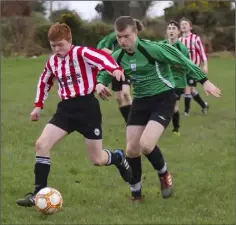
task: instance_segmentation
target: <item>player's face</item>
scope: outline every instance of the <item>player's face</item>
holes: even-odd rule
[[[179,34],[179,30],[178,27],[173,24],[169,24],[167,28],[167,35],[168,39],[177,39]]]
[[[54,54],[55,54],[59,57],[63,57],[67,54],[71,47],[72,41],[68,41],[63,39],[64,40],[56,41],[50,41],[51,48]]]
[[[190,32],[191,30],[191,24],[187,21],[183,20],[182,22],[181,20],[180,27],[182,32]]]
[[[137,37],[137,31],[132,28],[134,27],[128,26],[125,30],[121,32],[117,30],[115,30],[116,34],[116,37],[119,44],[122,49],[126,50],[130,50],[134,48]]]

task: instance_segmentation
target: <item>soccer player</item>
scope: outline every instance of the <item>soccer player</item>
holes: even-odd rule
[[[206,75],[208,72],[208,66],[207,59],[203,45],[199,36],[191,32],[192,28],[192,24],[191,21],[186,18],[182,18],[180,21],[180,26],[182,33],[182,35],[179,39],[188,49],[190,55],[190,59],[196,64],[199,68],[202,63],[202,70]],[[185,115],[189,117],[190,104],[192,96],[194,100],[201,106],[203,115],[204,114],[208,114],[207,113],[209,107],[208,103],[203,100],[196,89],[197,83],[196,79],[190,78],[192,77],[187,76],[187,83],[188,85],[185,90]]]
[[[122,69],[109,54],[97,49],[72,45],[72,37],[70,28],[65,24],[53,24],[48,32],[48,37],[52,50],[54,54],[50,57],[45,66],[44,70],[39,79],[34,107],[30,115],[31,121],[39,121],[41,111],[43,108],[44,102],[53,83],[54,78],[58,81],[58,93],[61,99],[59,103],[55,114],[45,127],[41,135],[36,142],[36,160],[34,169],[35,177],[35,188],[34,192],[28,195],[23,199],[18,200],[17,204],[21,206],[30,207],[34,205],[34,197],[39,190],[47,186],[47,182],[50,169],[50,150],[62,139],[74,131],[81,133],[84,136],[86,148],[90,159],[94,165],[98,166],[107,165],[115,165],[118,169],[121,175],[126,182],[130,180],[132,176],[132,171],[126,159],[122,150],[116,150],[114,153],[107,149],[102,150],[102,140],[101,115],[99,103],[94,94],[96,83],[96,77],[99,70],[106,70],[112,76],[119,80],[122,78],[124,81],[124,75]]]
[[[130,92],[130,79],[126,77],[125,81],[118,81],[115,79],[112,80],[112,89],[115,93],[115,97],[120,111],[126,123],[128,118],[130,107],[132,103],[132,98]],[[114,51],[120,48],[116,38],[116,36],[115,32],[111,33],[105,37],[98,43],[97,48],[105,51],[110,54]],[[140,21],[135,19],[136,24],[138,31],[144,30],[143,29],[143,25]]]
[[[180,125],[179,102],[182,94],[184,94],[184,90],[187,86],[186,73],[184,73],[182,69],[177,65],[171,65],[171,71],[175,81],[175,92],[177,96],[177,100],[175,106],[174,113],[172,117],[173,129],[173,133],[177,135],[177,136],[181,136],[180,135],[179,129]],[[171,20],[168,25],[167,28],[167,40],[163,41],[163,43],[166,43],[171,45],[180,51],[189,59],[189,55],[187,47],[182,43],[178,40],[178,38],[180,31],[179,23],[175,21]]]
[[[142,173],[141,160],[141,152],[145,155],[156,171],[159,177],[161,185],[161,193],[163,198],[168,198],[172,192],[172,178],[170,173],[167,169],[167,165],[161,152],[159,147],[156,145],[161,136],[171,119],[174,111],[176,100],[176,95],[174,92],[174,80],[169,65],[177,65],[187,72],[190,70],[192,71],[191,76],[203,84],[204,89],[207,94],[211,94],[216,97],[220,97],[221,91],[207,79],[206,75],[193,63],[183,55],[180,51],[168,44],[154,42],[142,40],[137,37],[137,28],[135,22],[132,17],[126,16],[121,16],[115,20],[115,30],[118,42],[122,49],[113,52],[112,56],[116,59],[117,63],[123,67],[125,75],[131,77],[131,82],[133,86],[133,95],[134,97],[127,124],[126,136],[127,140],[126,151],[127,159],[132,169],[133,176],[130,182],[131,200],[142,200],[141,187],[141,177]],[[96,89],[98,93],[106,95],[109,90],[106,86],[112,81],[106,72],[101,72],[97,78],[98,82]],[[179,75],[184,76],[184,74]]]

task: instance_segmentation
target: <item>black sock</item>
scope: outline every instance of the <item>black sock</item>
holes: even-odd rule
[[[34,172],[35,174],[35,187],[34,194],[35,194],[40,190],[45,187],[47,187],[47,181],[50,170],[50,158],[48,157],[36,156],[36,160]]]
[[[166,164],[163,156],[158,146],[155,146],[153,150],[150,154],[146,155],[145,155],[149,161],[152,165],[154,169],[158,171],[158,173],[160,176],[166,172],[167,171],[166,166]]]
[[[131,105],[128,105],[124,106],[119,108],[119,109],[126,123],[128,120],[128,118]]]
[[[186,94],[185,97],[185,110],[183,110],[187,113],[189,113],[191,98],[192,96],[190,94]]]
[[[106,149],[103,150],[106,151],[108,155],[108,161],[106,165],[108,166],[113,165],[119,166],[119,165],[121,162],[122,158],[121,154],[120,154],[117,152],[111,152],[110,150]]]
[[[206,106],[205,102],[204,102],[198,93],[194,93],[193,95],[193,99],[202,107],[200,108],[205,108]]]
[[[179,122],[180,118],[179,111],[176,112],[175,111],[172,117],[173,128],[175,128],[172,130],[178,132],[179,126],[180,128]]]
[[[141,156],[134,158],[132,158],[126,157],[128,162],[129,163],[131,168],[132,168],[132,172],[133,176],[130,182],[129,181],[131,191],[133,196],[138,197],[136,196],[141,196],[141,183],[142,169],[141,160]]]

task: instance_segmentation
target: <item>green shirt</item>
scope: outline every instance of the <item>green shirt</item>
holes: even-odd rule
[[[187,86],[186,71],[185,71],[178,65],[170,65],[171,70],[175,81],[175,88],[185,88]],[[178,40],[177,41],[171,45],[180,51],[189,59],[189,53],[187,48],[183,43]],[[169,42],[168,40],[164,40],[163,43],[169,44]]]
[[[114,51],[112,55],[118,63],[124,70],[125,75],[130,78],[133,86],[133,94],[134,98],[141,98],[156,95],[163,92],[174,88],[175,84],[173,76],[169,65],[177,65],[181,67],[184,72],[192,71],[191,76],[192,77],[197,80],[203,80],[207,79],[205,74],[192,62],[181,53],[180,51],[168,44],[160,43],[139,39],[137,39],[134,50],[134,53],[130,54],[125,51],[121,49]],[[103,71],[98,74],[97,81],[107,86],[113,78],[105,71]]]
[[[106,36],[98,43],[97,48],[99,49],[106,48],[113,51],[118,49],[119,48],[120,48],[116,38],[116,34],[117,33],[113,32],[111,33]]]

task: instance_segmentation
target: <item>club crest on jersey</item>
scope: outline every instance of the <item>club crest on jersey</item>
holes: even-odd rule
[[[132,71],[136,71],[136,64],[131,64],[130,66]]]

